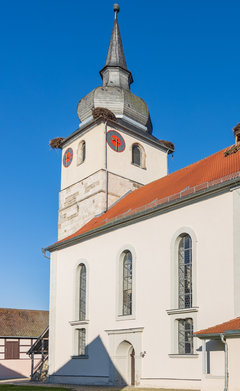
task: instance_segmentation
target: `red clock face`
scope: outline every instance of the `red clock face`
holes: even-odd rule
[[[125,148],[125,142],[121,134],[114,130],[109,130],[107,133],[107,142],[108,144],[114,151],[119,152],[123,152]]]
[[[73,157],[73,152],[72,148],[68,148],[65,152],[63,158],[63,163],[64,167],[69,167],[72,161]]]

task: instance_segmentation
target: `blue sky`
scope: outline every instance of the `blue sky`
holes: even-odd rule
[[[104,65],[113,22],[112,1],[46,0],[1,0],[0,27],[1,44],[0,49],[0,109],[2,148],[1,173],[1,256],[0,307],[39,309],[48,309],[49,277],[49,262],[41,255],[41,248],[57,240],[57,228],[58,193],[60,186],[60,152],[49,148],[48,143],[51,138],[70,135],[78,126],[79,122],[76,112],[77,102],[101,82],[99,71]],[[174,142],[176,151],[169,162],[171,172],[211,154],[233,143],[232,127],[240,121],[240,39],[239,24],[240,2],[231,0],[147,0],[120,0],[119,23],[128,67],[133,75],[132,92],[142,97],[148,103],[156,137]]]

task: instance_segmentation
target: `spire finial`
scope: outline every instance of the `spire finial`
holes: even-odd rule
[[[109,86],[113,87],[115,86],[122,87],[128,90],[130,89],[130,85],[133,81],[133,79],[130,71],[128,70],[124,53],[118,21],[117,15],[120,10],[119,4],[114,3],[113,8],[115,15],[111,37],[107,55],[106,62],[104,68],[99,72],[103,80],[103,86]]]
[[[113,8],[115,15],[115,19],[117,19],[117,15],[120,10],[119,4],[115,3],[114,2]]]

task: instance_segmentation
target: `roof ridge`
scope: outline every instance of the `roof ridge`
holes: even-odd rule
[[[161,201],[168,200],[172,197],[184,192],[184,196],[194,193],[190,189],[202,190],[204,188],[200,185],[206,184],[207,186],[221,183],[220,178],[227,180],[233,178],[234,174],[240,172],[240,152],[231,155],[225,156],[224,151],[230,147],[224,148],[189,165],[151,182],[131,192],[120,199],[114,205],[101,215],[93,218],[75,232],[58,241],[58,243],[63,242],[69,239],[89,232],[106,224],[107,222],[115,220],[121,216],[128,214],[134,214],[134,211],[141,209],[148,205],[153,204],[154,199]]]
[[[205,160],[210,158],[232,147],[232,145],[231,145],[216,152],[212,154],[205,157],[204,158],[192,163],[187,166],[183,167],[164,176],[146,184],[139,188],[132,191],[130,194],[134,194],[144,188],[145,189],[150,185],[157,182],[162,180],[163,178],[170,177],[177,173],[182,172],[186,170],[195,165],[199,164]],[[119,201],[121,201],[122,197],[114,203],[114,207]],[[129,195],[129,194],[124,195],[126,196]],[[103,214],[108,212],[106,211]]]

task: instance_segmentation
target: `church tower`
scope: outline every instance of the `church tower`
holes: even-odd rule
[[[133,77],[127,66],[122,43],[117,16],[119,11],[119,4],[114,4],[115,19],[105,65],[100,72],[102,80],[102,86],[96,88],[80,100],[77,111],[81,123],[78,129],[65,139],[55,139],[50,141],[51,147],[62,148],[62,159],[61,190],[59,196],[59,209],[58,236],[60,240],[74,233],[95,216],[102,213],[127,193],[168,174],[167,164],[168,154],[174,151],[174,147],[172,143],[155,138],[152,134],[152,125],[148,108],[145,102],[130,91],[130,86],[133,82]]]

